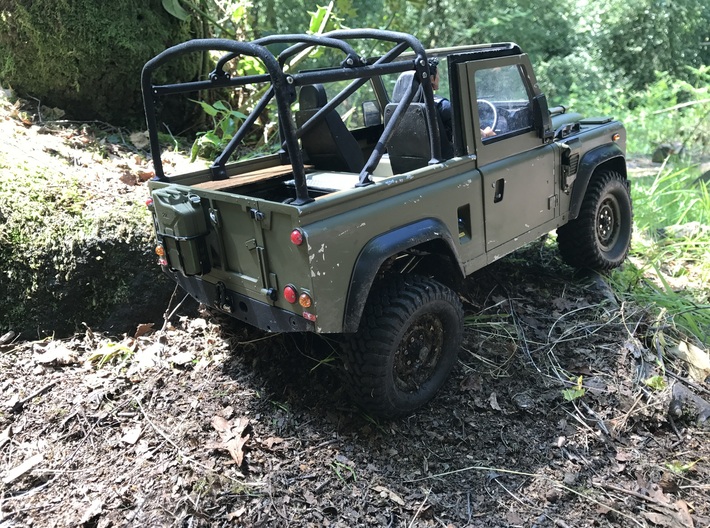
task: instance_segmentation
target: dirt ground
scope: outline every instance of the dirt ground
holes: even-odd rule
[[[432,403],[412,415],[393,421],[379,421],[354,408],[342,390],[337,372],[337,339],[311,335],[268,335],[202,311],[178,292],[166,312],[175,312],[162,327],[136,324],[131,335],[111,336],[89,328],[68,339],[10,340],[0,345],[0,526],[710,527],[710,430],[705,399],[710,399],[710,386],[692,378],[683,363],[658,353],[664,330],[646,309],[618,300],[603,277],[577,274],[559,261],[554,240],[543,240],[499,261],[467,279],[467,291],[461,293],[467,315],[464,341],[453,375]],[[107,170],[117,200],[141,185],[139,177],[127,182]],[[17,146],[42,150],[35,137],[57,138],[56,134],[33,135],[33,143]]]

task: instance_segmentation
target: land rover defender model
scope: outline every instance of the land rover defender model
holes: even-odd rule
[[[607,270],[620,265],[628,254],[632,225],[632,209],[625,160],[625,128],[610,117],[584,118],[561,107],[550,108],[537,82],[528,56],[513,42],[427,50],[410,34],[363,29],[335,31],[321,35],[275,35],[248,42],[214,39],[193,40],[166,50],[144,65],[142,86],[156,178],[149,184],[159,260],[164,271],[198,301],[267,332],[311,332],[342,335],[343,381],[352,396],[367,412],[386,417],[407,414],[428,402],[445,381],[457,358],[463,334],[463,309],[457,290],[466,276],[556,228],[561,256],[573,266]],[[161,161],[160,106],[172,96],[201,100],[208,94],[238,89],[251,89],[258,99],[209,168],[168,176]],[[209,78],[171,84],[154,84],[160,65],[190,53],[221,53]],[[272,153],[237,160],[244,140],[264,133],[277,115]],[[437,59],[441,88],[435,95],[431,81],[433,59]],[[303,67],[299,60],[307,56],[330,62],[327,66]],[[449,116],[441,115],[441,95],[450,102]],[[237,67],[242,62],[259,67]]]

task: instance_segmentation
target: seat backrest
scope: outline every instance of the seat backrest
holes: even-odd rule
[[[424,99],[423,89],[414,76],[415,71],[408,71],[401,74],[397,80],[392,95],[392,102],[385,106],[385,126],[388,122],[414,82],[417,86],[415,95],[413,99],[387,144],[387,148],[393,172],[398,173],[406,172],[426,166],[431,158],[430,136]],[[442,118],[437,111],[436,119],[438,123],[441,139],[442,155],[445,159],[452,156],[452,147],[445,134]]]
[[[316,169],[352,172],[358,173],[363,169],[365,162],[361,148],[336,111],[332,110],[312,128],[301,137],[301,143],[307,158],[307,162],[314,165]],[[301,126],[327,104],[327,96],[323,85],[319,84],[302,86],[299,95],[299,108],[295,116],[297,126]]]
[[[427,127],[426,110],[424,103],[411,103],[387,143],[387,149],[392,169],[395,174],[406,172],[426,166],[431,157],[430,152],[429,132]],[[387,125],[398,106],[398,103],[388,103],[385,108],[385,125]]]
[[[386,105],[384,119],[386,127],[399,104],[406,95],[413,83],[417,84],[415,96],[386,144],[392,169],[395,174],[410,171],[426,166],[430,158],[429,130],[427,126],[426,109],[424,104],[423,89],[414,76],[413,70],[402,73],[397,80],[392,93],[392,102]]]

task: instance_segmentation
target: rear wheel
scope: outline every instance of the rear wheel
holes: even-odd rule
[[[628,255],[632,231],[632,204],[627,181],[617,171],[607,170],[595,175],[589,184],[577,218],[558,229],[558,246],[562,256],[567,263],[578,268],[590,268],[600,270],[607,270],[620,266]]]
[[[429,402],[447,379],[456,360],[461,343],[463,330],[463,310],[457,294],[437,281],[423,277],[398,275],[388,277],[376,285],[370,295],[362,317],[359,331],[347,341],[344,347],[344,376],[346,385],[353,399],[368,412],[383,417],[393,417],[411,412]]]

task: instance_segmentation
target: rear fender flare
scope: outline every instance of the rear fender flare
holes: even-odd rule
[[[382,265],[387,259],[397,254],[427,242],[438,240],[443,241],[450,253],[449,257],[456,257],[454,240],[449,230],[442,221],[434,218],[428,218],[395,229],[374,238],[365,245],[356,260],[348,293],[345,309],[343,325],[343,332],[348,333],[356,332],[359,326],[360,319],[371,288]],[[463,272],[459,260],[454,259],[462,276]]]
[[[615,143],[610,143],[595,148],[586,153],[581,160],[576,179],[573,186],[570,202],[569,215],[569,220],[573,220],[577,218],[589,183],[596,170],[602,165],[616,170],[626,178],[627,174],[624,153],[620,147]]]

